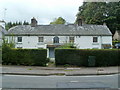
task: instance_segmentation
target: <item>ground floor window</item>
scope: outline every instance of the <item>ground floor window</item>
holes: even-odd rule
[[[17,42],[22,42],[22,37],[17,37]]]
[[[44,38],[42,37],[38,37],[38,42],[43,42],[44,40]]]
[[[104,49],[108,49],[112,47],[111,44],[102,44],[102,48]]]
[[[74,43],[74,37],[69,37],[69,41],[70,43]]]
[[[98,37],[93,37],[93,42],[96,43],[98,42]]]
[[[17,47],[18,49],[22,49],[22,47]]]
[[[59,43],[59,36],[58,38],[57,36],[53,38],[53,43]]]

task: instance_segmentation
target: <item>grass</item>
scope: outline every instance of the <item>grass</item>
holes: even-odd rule
[[[48,64],[47,62],[47,67],[55,67],[55,62],[49,62]]]
[[[32,70],[30,67],[28,70]]]

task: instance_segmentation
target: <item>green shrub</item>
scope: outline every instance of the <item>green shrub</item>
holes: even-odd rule
[[[113,47],[116,43],[120,43],[120,41],[115,40],[113,41],[112,42]]]
[[[2,54],[2,64],[6,64],[9,65],[7,64],[18,65],[33,65],[42,66],[46,66],[46,63],[49,61],[45,58],[47,58],[47,50],[45,49],[11,49],[10,47],[6,46],[7,47],[3,47]]]
[[[0,64],[2,64],[2,49],[0,47]]]
[[[55,52],[55,59],[56,65],[63,65],[67,64],[71,65],[84,66],[88,66],[88,57],[91,56],[95,56],[95,66],[113,66],[120,65],[120,59],[119,61],[120,55],[120,50],[114,49],[56,49]]]
[[[58,47],[59,48],[75,48],[77,47],[73,44],[75,43],[67,43]]]

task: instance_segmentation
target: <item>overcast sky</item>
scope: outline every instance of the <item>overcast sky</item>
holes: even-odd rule
[[[22,21],[26,20],[26,21],[30,22],[30,19],[33,17],[35,17],[38,21],[39,24],[48,24],[56,18],[61,17],[63,17],[66,21],[70,23],[74,23],[74,22],[76,18],[76,14],[78,13],[78,9],[82,4],[83,0],[0,0],[0,20],[4,19],[7,22],[11,21],[13,22],[18,21]]]

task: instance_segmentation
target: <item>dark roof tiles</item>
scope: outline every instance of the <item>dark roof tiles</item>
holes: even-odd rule
[[[108,26],[102,25],[87,25],[79,26],[72,24],[68,25],[60,24],[56,24],[52,25],[37,25],[36,27],[32,27],[29,25],[20,25],[13,27],[10,29],[9,30],[7,35],[13,34],[16,35],[112,35],[110,31],[107,27]]]

